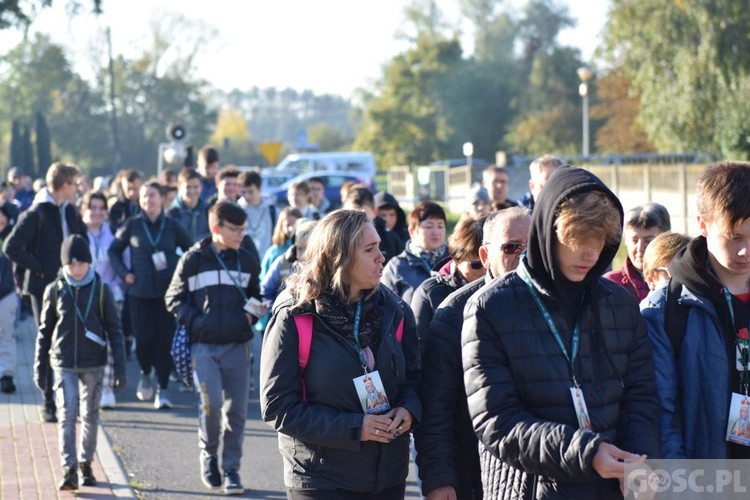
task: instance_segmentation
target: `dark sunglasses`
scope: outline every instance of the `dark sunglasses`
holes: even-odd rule
[[[483,268],[484,267],[481,261],[469,261],[469,266],[470,264],[471,269],[475,270],[479,270]]]
[[[504,254],[509,255],[516,255],[522,252],[526,248],[526,244],[515,242],[509,242],[511,243],[506,243],[498,245],[491,243],[485,243],[485,245],[492,246],[498,246]]]

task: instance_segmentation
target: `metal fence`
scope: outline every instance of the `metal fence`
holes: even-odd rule
[[[695,183],[706,164],[671,163],[661,164],[636,164],[582,165],[600,178],[619,198],[625,210],[650,201],[657,202],[667,207],[671,216],[673,230],[693,236],[698,235]],[[428,199],[441,203],[450,213],[463,213],[468,207],[468,197],[472,183],[481,181],[482,168],[471,168],[467,166],[448,168],[441,166],[407,167],[402,166],[389,168],[387,176],[388,191],[395,196],[407,211],[421,200]],[[509,198],[518,199],[526,192],[529,178],[528,163],[507,165],[510,175]]]

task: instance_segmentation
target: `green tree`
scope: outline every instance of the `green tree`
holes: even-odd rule
[[[572,154],[580,151],[581,133],[579,127],[570,125],[580,123],[581,117],[580,98],[577,91],[580,84],[575,70],[583,64],[578,49],[560,46],[557,41],[558,34],[564,28],[574,26],[574,21],[570,16],[566,7],[560,6],[553,0],[530,0],[523,9],[523,16],[518,24],[518,40],[522,42],[522,51],[515,75],[517,92],[513,100],[512,108],[517,117],[505,137],[506,144],[514,152],[525,154],[537,154],[552,152]]]
[[[36,145],[39,170],[41,171],[47,168],[52,162],[51,145],[51,141],[49,129],[43,115],[40,113],[36,113]]]
[[[29,175],[34,176],[39,175],[35,167],[34,157],[30,129],[28,125],[24,125],[22,135],[23,159],[23,163],[21,166]]]
[[[605,47],[603,54],[610,64],[619,65],[627,75],[633,78],[634,89],[641,97],[639,120],[651,142],[661,151],[715,150],[721,148],[730,151],[738,136],[730,130],[739,123],[735,120],[730,126],[713,118],[719,110],[730,120],[738,111],[746,116],[749,106],[741,101],[739,110],[729,108],[737,93],[745,88],[750,60],[750,18],[747,14],[747,5],[733,0],[714,0],[707,2],[666,2],[654,0],[637,1],[613,0],[604,33]]]
[[[352,138],[346,136],[339,130],[325,123],[319,123],[308,128],[308,141],[312,143],[317,143],[321,151],[329,151],[346,150],[352,141]]]
[[[418,39],[415,47],[402,54],[395,56],[385,70],[384,80],[379,95],[369,102],[365,112],[363,125],[355,140],[355,149],[370,150],[375,154],[379,165],[396,165],[425,163],[448,155],[450,151],[449,144],[453,129],[445,112],[441,94],[450,75],[459,69],[462,60],[460,42],[456,39],[434,39],[423,33]]]
[[[155,173],[158,160],[158,144],[166,141],[165,130],[170,124],[181,123],[189,131],[191,143],[199,145],[206,144],[216,122],[216,111],[208,103],[209,84],[196,76],[195,56],[200,50],[210,48],[208,40],[216,31],[201,22],[191,20],[177,15],[164,17],[152,26],[152,43],[139,58],[129,60],[122,56],[116,57],[114,62],[115,86],[115,105],[118,110],[118,124],[123,166],[139,168],[148,174]],[[98,81],[99,95],[104,94],[109,81],[108,68],[102,68]]]
[[[17,0],[0,0],[0,29],[5,29],[13,27],[21,27],[28,26],[33,20],[33,16],[43,8],[52,6],[52,0],[33,0],[24,2]],[[74,14],[78,12],[83,8],[83,4],[77,0],[68,0],[67,9],[69,13]],[[91,0],[90,4],[92,5],[94,13],[101,13],[101,6],[102,0]]]
[[[23,167],[25,162],[24,157],[23,141],[21,128],[19,122],[16,120],[12,120],[12,128],[10,149],[10,153],[9,157],[11,166]]]

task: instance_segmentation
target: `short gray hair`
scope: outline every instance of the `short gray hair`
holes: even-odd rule
[[[530,175],[532,179],[541,172],[542,168],[551,168],[555,169],[565,164],[561,159],[560,159],[552,155],[547,154],[533,160],[529,167]]]
[[[671,222],[669,213],[666,207],[658,203],[650,202],[630,209],[625,216],[625,226],[641,229],[648,229],[656,227],[662,232],[671,230]]]
[[[525,207],[517,206],[507,208],[502,210],[496,211],[489,215],[485,221],[483,229],[483,244],[491,243],[493,239],[503,226],[508,226],[518,220],[531,218],[530,211]]]

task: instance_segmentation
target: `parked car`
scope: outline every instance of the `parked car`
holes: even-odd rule
[[[325,195],[329,200],[333,207],[337,208],[341,206],[340,191],[343,184],[349,181],[353,181],[357,183],[363,183],[374,191],[374,180],[369,181],[362,176],[355,175],[343,172],[320,171],[301,174],[285,181],[277,187],[270,187],[263,191],[263,196],[275,202],[280,207],[288,206],[287,197],[287,192],[288,188],[293,182],[300,181],[305,181],[313,177],[317,177],[323,180],[325,187]]]
[[[463,158],[448,159],[435,161],[429,164],[435,166],[447,166],[451,168],[461,166],[465,166],[468,162],[467,158],[463,157]],[[472,158],[472,163],[473,167],[485,168],[491,164],[484,159],[478,158]]]
[[[336,172],[356,175],[369,183],[375,176],[376,168],[373,154],[369,152],[319,152],[317,153],[300,153],[290,154],[281,161],[278,166],[269,170],[275,174],[289,174],[296,175],[315,172]]]

